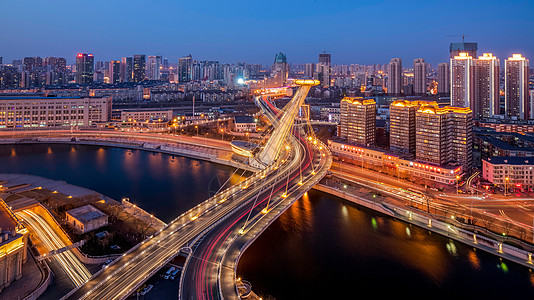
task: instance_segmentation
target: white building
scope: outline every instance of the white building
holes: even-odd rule
[[[80,233],[85,233],[102,227],[108,225],[108,216],[104,213],[97,209],[91,205],[85,205],[80,207],[66,211],[67,223]]]
[[[495,156],[482,160],[483,173],[483,178],[496,185],[507,189],[512,188],[527,188],[534,187],[534,158],[530,157],[509,157]]]
[[[458,107],[468,107],[474,110],[474,83],[475,75],[474,73],[475,63],[473,58],[466,53],[462,52],[450,59],[450,74],[451,72],[450,81],[451,106]]]
[[[13,96],[4,96],[0,94],[0,130],[13,129],[47,128],[62,129],[68,129],[74,126],[78,126],[87,127],[99,122],[106,122],[110,120],[112,102],[111,97],[52,97],[19,95]]]
[[[252,116],[235,116],[234,119],[234,131],[239,132],[255,132],[257,124],[255,120]]]
[[[121,110],[121,121],[127,122],[131,122],[164,121],[169,121],[173,119],[173,109],[167,110],[155,110],[127,109],[125,110]]]

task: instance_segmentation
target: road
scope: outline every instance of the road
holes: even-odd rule
[[[282,180],[270,185],[264,185],[262,191],[258,193],[254,202],[241,208],[205,235],[195,248],[185,267],[181,278],[180,299],[220,299],[224,295],[228,298],[233,298],[238,296],[235,289],[235,273],[230,264],[222,264],[228,252],[233,253],[238,253],[246,242],[260,233],[264,228],[255,225],[260,223],[261,219],[271,215],[275,219],[297,199],[303,193],[312,186],[304,186],[307,181],[311,180],[316,176],[316,172],[324,165],[325,158],[305,140],[301,138],[299,147],[301,151],[295,155],[299,155],[300,166],[296,167],[288,172],[286,176],[281,176]],[[241,240],[239,244],[235,241],[250,230],[255,230],[254,234]],[[225,272],[229,273],[221,279],[220,274]],[[280,203],[288,201],[281,208]],[[270,224],[265,222],[262,226],[266,227]],[[292,193],[296,194],[291,200]],[[312,167],[312,158],[314,167]]]
[[[132,249],[95,276],[80,288],[67,295],[65,299],[123,299],[175,256],[181,248],[187,246],[189,242],[206,230],[227,218],[231,212],[248,203],[260,192],[264,184],[269,184],[282,180],[276,175],[279,171],[283,172],[293,169],[297,162],[296,160],[282,160],[283,164],[275,165],[253,175],[242,182],[222,192],[200,204],[178,217],[153,237],[148,239],[138,246]]]
[[[36,213],[28,209],[16,213],[16,216],[21,219],[27,226],[33,238],[36,238],[43,244],[47,251],[60,249],[69,245],[65,242],[52,226]],[[55,255],[50,258],[56,260],[62,269],[72,281],[75,286],[80,286],[86,282],[91,276],[91,274],[85,266],[70,249],[69,250]]]

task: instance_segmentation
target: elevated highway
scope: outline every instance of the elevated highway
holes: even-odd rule
[[[290,105],[286,106],[280,116],[280,121],[263,150],[262,169],[238,184],[230,187],[191,209],[178,217],[157,233],[128,251],[105,268],[94,275],[82,286],[65,295],[62,299],[124,299],[182,250],[191,250],[190,246],[199,237],[208,233],[216,239],[203,239],[212,242],[208,256],[228,245],[219,241],[227,241],[228,234],[237,231],[238,235],[245,237],[256,224],[261,224],[261,215],[268,216],[274,220],[286,208],[325,174],[331,160],[328,150],[310,136],[304,136],[301,128],[293,128],[296,112],[304,100],[309,87],[317,82],[301,82],[301,92],[296,93]],[[209,295],[217,298],[221,297],[221,290],[216,283],[215,288],[195,288],[192,295],[193,299],[201,299]],[[219,270],[213,274],[211,268],[200,268],[199,278],[194,281],[202,285],[208,277],[218,283]],[[222,260],[218,257],[213,260],[219,265]],[[292,200],[281,206],[284,199]],[[190,290],[188,286],[182,290]]]

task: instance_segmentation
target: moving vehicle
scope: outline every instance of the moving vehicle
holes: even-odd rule
[[[180,272],[180,269],[177,269],[175,270],[171,273],[170,278],[172,280],[174,280],[176,275]]]

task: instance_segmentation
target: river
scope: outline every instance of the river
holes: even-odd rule
[[[534,299],[534,275],[531,270],[415,226],[388,217],[327,194],[312,190],[289,209],[262,234],[242,256],[238,269],[238,275],[252,283],[253,291],[267,299],[350,299],[367,298],[464,299],[470,298],[503,299]],[[240,174],[228,167],[191,159],[137,150],[96,146],[39,144],[39,145],[0,146],[0,172],[32,174],[62,181],[97,191],[117,200],[126,197],[164,221],[168,221],[211,195],[232,175],[230,182],[237,182]]]

